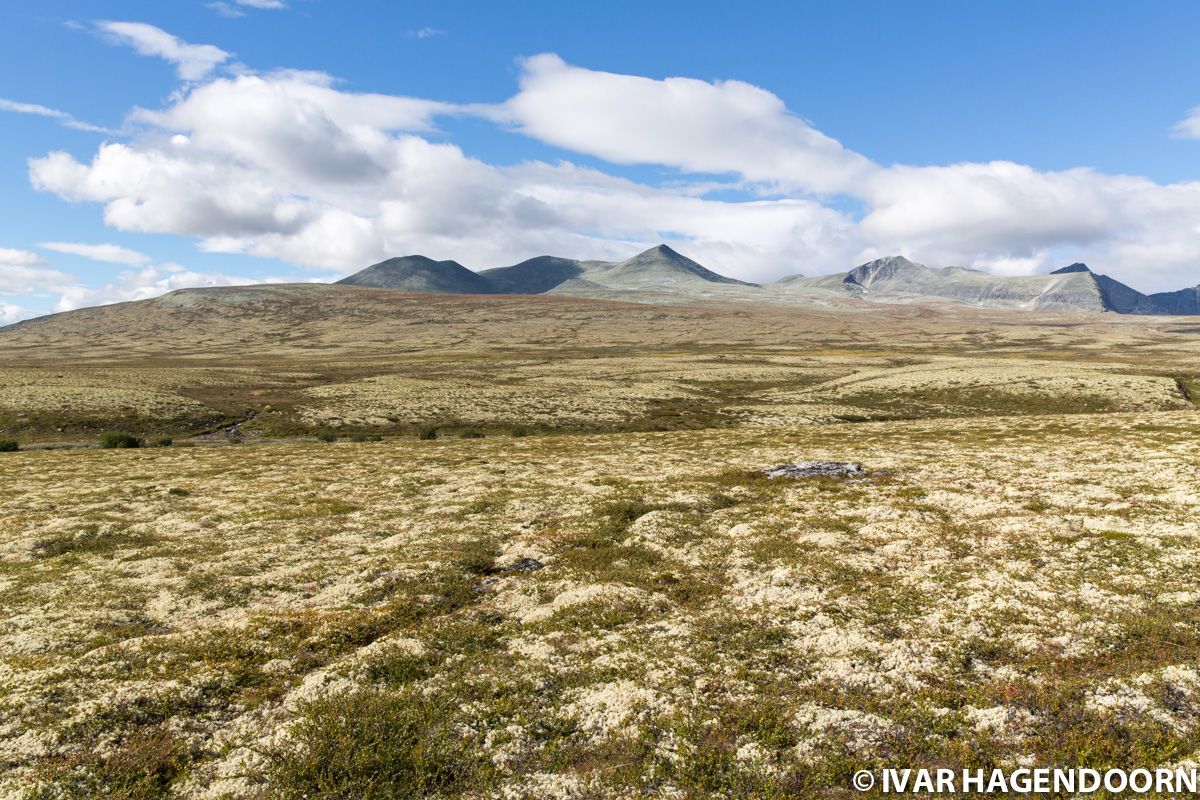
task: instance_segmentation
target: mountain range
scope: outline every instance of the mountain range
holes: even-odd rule
[[[646,302],[665,302],[702,299],[757,300],[781,303],[839,304],[850,300],[889,303],[955,302],[977,307],[1177,315],[1200,315],[1200,286],[1169,292],[1145,294],[1076,262],[1046,275],[1007,277],[964,267],[931,268],[897,255],[872,261],[840,274],[812,277],[796,275],[760,285],[723,276],[661,244],[621,262],[585,261],[543,255],[512,266],[473,271],[454,261],[438,261],[417,255],[392,258],[369,267],[336,283],[419,292],[474,294],[553,294]]]
[[[659,245],[622,262],[585,261],[549,256],[536,257],[512,266],[474,272],[454,261],[437,261],[417,255],[394,258],[375,264],[336,283],[415,291],[463,293],[534,294],[581,294],[623,291],[702,293],[714,287],[758,287],[752,284],[719,275],[664,245]]]

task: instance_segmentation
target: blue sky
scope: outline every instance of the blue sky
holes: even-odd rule
[[[326,280],[385,256],[417,251],[484,269],[548,251],[578,257],[618,257],[663,239],[721,272],[754,279],[845,270],[861,259],[896,251],[929,264],[957,263],[1009,274],[1039,273],[1078,258],[1141,289],[1156,290],[1200,283],[1200,71],[1200,5],[1193,3],[874,2],[814,3],[368,3],[297,0],[92,2],[9,0],[0,18],[0,125],[0,320],[150,294],[180,285],[268,279]],[[65,116],[108,131],[76,130]]]

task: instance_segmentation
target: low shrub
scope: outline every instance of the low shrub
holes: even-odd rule
[[[64,533],[36,540],[31,547],[31,555],[37,559],[46,559],[69,554],[108,554],[122,548],[133,548],[149,546],[158,542],[158,537],[152,534],[131,532],[123,530],[100,530],[98,526],[90,525],[78,533]]]
[[[153,446],[158,447],[169,447],[174,444],[173,439],[169,437],[161,437],[154,440]]]
[[[320,441],[330,443],[336,441],[337,437],[336,434],[331,431],[322,431],[317,434],[316,438]]]
[[[418,432],[418,439],[423,440],[434,440],[438,438],[438,431],[436,427],[431,426],[427,426],[421,428]]]
[[[378,442],[382,441],[383,436],[376,434],[357,434],[351,437],[351,441],[359,443],[368,442]]]
[[[328,694],[301,705],[288,746],[269,749],[261,776],[271,788],[271,796],[285,800],[305,798],[361,798],[365,800],[413,800],[429,797],[483,796],[494,780],[491,766],[480,754],[480,743],[464,737],[457,728],[451,705],[441,705],[412,690],[395,692],[365,689],[349,693]]]
[[[142,440],[128,433],[122,432],[106,432],[100,436],[100,447],[107,449],[130,448],[140,448],[143,444]]]
[[[18,442],[11,440],[0,440],[0,452],[14,452],[20,449]]]
[[[485,438],[485,433],[477,429],[469,429],[462,432],[460,436],[465,439],[476,439]]]

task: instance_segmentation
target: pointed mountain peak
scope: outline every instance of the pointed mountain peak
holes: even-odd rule
[[[639,253],[621,263],[687,263],[692,264],[696,263],[664,244],[660,244]]]
[[[698,279],[708,282],[741,285],[756,285],[723,276],[710,270],[693,260],[681,254],[664,244],[660,244],[623,261],[611,265],[604,272],[607,277],[616,280],[628,279],[643,282],[648,280],[660,283],[670,283],[680,279],[691,280]]]
[[[901,273],[915,269],[924,269],[923,265],[912,261],[902,256],[897,255],[882,258],[860,265],[849,272],[843,282],[850,284],[857,284],[865,288],[877,281],[884,280]]]
[[[1077,262],[1049,273],[1053,275],[1082,274],[1090,278],[1089,284],[1094,285],[1098,292],[1103,310],[1120,313],[1141,314],[1154,313],[1156,309],[1154,300],[1138,291],[1110,277],[1093,272],[1087,265]]]

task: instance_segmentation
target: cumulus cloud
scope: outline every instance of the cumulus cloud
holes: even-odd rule
[[[638,184],[567,164],[531,163],[499,168],[468,157],[457,147],[414,135],[429,130],[434,115],[460,111],[446,103],[341,91],[325,75],[282,71],[271,75],[215,79],[193,89],[161,111],[137,111],[132,117],[148,128],[136,141],[103,144],[89,164],[61,151],[30,161],[33,185],[69,199],[104,203],[106,221],[120,230],[179,233],[199,237],[204,251],[244,253],[279,258],[310,267],[351,269],[398,252],[425,251],[487,267],[550,251],[596,257],[622,257],[662,239],[698,240],[690,252],[722,254],[726,262],[739,249],[730,242],[754,240],[737,266],[758,276],[779,268],[782,258],[847,258],[843,215],[805,199],[752,203],[720,202]]]
[[[789,111],[776,95],[741,81],[708,82],[677,76],[661,80],[590,70],[570,65],[554,54],[544,54],[524,60],[519,92],[495,112],[498,119],[509,121],[525,133],[550,144],[618,163],[660,164],[699,173],[735,173],[753,182],[821,193],[845,192],[875,167],[867,159],[847,149]]]
[[[97,288],[89,288],[77,284],[64,290],[54,310],[58,312],[73,310],[78,308],[154,298],[175,289],[186,288],[253,284],[258,283],[277,282],[281,279],[259,279],[219,273],[193,271],[176,264],[164,264],[121,273],[116,280]]]
[[[215,272],[197,271],[172,263],[149,265],[149,257],[135,251],[113,245],[80,245],[69,243],[42,243],[41,247],[57,251],[78,254],[101,261],[130,265],[136,267],[120,273],[115,278],[97,287],[84,285],[73,276],[54,268],[34,251],[0,247],[0,326],[38,315],[34,310],[9,301],[20,295],[57,296],[52,309],[58,313],[84,307],[152,298],[179,288],[294,282],[298,280],[295,276],[252,277]],[[302,280],[328,281],[336,276],[322,275]]]
[[[1175,125],[1172,130],[1172,134],[1177,138],[1200,139],[1200,106],[1193,108],[1187,117]]]
[[[95,24],[101,32],[116,43],[128,46],[141,55],[161,58],[174,64],[180,78],[186,81],[199,81],[231,57],[231,54],[213,45],[205,44],[191,44],[159,28],[145,23],[114,21],[100,21]]]
[[[41,291],[60,291],[74,282],[72,277],[60,271],[51,268],[42,257],[32,251],[0,247],[0,295],[28,294]]]
[[[36,253],[31,251],[9,248],[0,247],[0,267],[9,268],[16,266],[29,267],[45,265],[44,259]]]
[[[112,244],[93,244],[58,242],[43,242],[38,245],[46,250],[76,255],[102,262],[134,266],[150,262],[151,258],[147,255],[131,249]]]
[[[1012,275],[1043,271],[1066,260],[1081,260],[1147,291],[1195,283],[1200,241],[1200,183],[1162,185],[1141,177],[1108,175],[1086,168],[1048,172],[1006,161],[929,166],[881,165],[844,147],[789,110],[770,92],[738,81],[660,80],[587,70],[545,54],[525,61],[517,94],[500,105],[461,106],[416,98],[349,92],[324,73],[288,72],[213,78],[179,91],[164,108],[132,112],[135,137],[103,144],[88,162],[59,151],[29,161],[32,185],[69,200],[102,203],[106,222],[119,230],[171,233],[197,237],[201,250],[271,257],[314,268],[350,271],[387,256],[417,252],[485,268],[545,253],[591,258],[620,258],[664,240],[721,272],[750,280],[840,271],[869,258],[901,252],[926,263],[977,266]],[[679,171],[680,185],[648,185],[563,161],[495,165],[470,157],[435,131],[434,122],[447,113],[480,115],[552,145],[620,164],[653,164]],[[746,200],[717,199],[721,191],[738,190]]]
[[[0,111],[4,111],[45,117],[56,121],[65,127],[89,132],[104,133],[115,133],[111,129],[78,120],[72,115],[64,111],[37,104],[18,102],[0,97]]]
[[[0,301],[0,326],[8,325],[19,321],[26,318],[30,315],[26,309],[11,303]]]
[[[915,252],[931,262],[993,267],[1008,274],[1027,274],[1054,266],[1054,253],[1070,252],[1069,260],[1082,260],[1139,288],[1157,290],[1176,287],[1200,279],[1200,227],[1194,223],[1200,215],[1200,182],[1161,185],[1142,177],[1106,175],[1086,168],[1044,173],[1010,161],[984,164],[965,163],[943,167],[892,167],[874,176],[862,187],[862,197],[870,209],[859,224],[859,233],[878,250]]]

